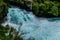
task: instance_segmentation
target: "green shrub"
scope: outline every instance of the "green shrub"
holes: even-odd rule
[[[18,32],[15,29],[11,27],[11,30],[9,29],[10,28],[10,26],[7,25],[7,26],[4,27],[4,26],[0,25],[0,40],[13,40],[13,34],[12,33],[14,33],[15,36],[14,40],[24,40],[22,38],[20,38],[20,36],[18,36]],[[8,31],[9,31],[9,35],[6,36],[5,34],[8,33]],[[10,31],[9,30],[10,30]]]
[[[33,2],[32,7],[33,13],[37,15],[39,12],[39,7],[37,6],[39,6],[37,2]]]
[[[51,14],[55,16],[58,16],[58,7],[56,6],[52,6],[51,11],[50,9],[49,14]]]
[[[53,15],[54,16],[58,16],[58,3],[56,2],[48,1],[44,1],[44,3],[41,2],[41,3],[34,2],[32,6],[33,8],[33,13],[38,16],[49,16]]]
[[[58,3],[58,7],[59,17],[60,15],[60,3]]]

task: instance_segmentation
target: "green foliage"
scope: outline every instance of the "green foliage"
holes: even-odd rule
[[[58,12],[60,16],[60,3],[58,3]]]
[[[34,2],[32,6],[33,13],[37,15],[39,11],[38,3],[36,2]]]
[[[38,16],[46,16],[48,15],[52,16],[50,15],[57,16],[58,16],[58,2],[53,1],[55,2],[49,1],[45,1],[42,3],[43,2],[39,3],[38,2],[34,3],[32,7],[33,7],[33,13]]]
[[[5,36],[6,31],[7,33],[8,27],[3,27],[1,24],[0,27],[0,40],[7,40],[7,36]]]
[[[56,16],[60,15],[59,13],[60,11],[58,9],[58,2],[54,0],[53,1],[51,0],[52,1],[48,0],[33,0],[32,5],[32,9],[34,14],[38,16],[43,16],[41,17],[45,16],[49,16],[47,15],[52,16],[50,15]],[[25,2],[27,1],[21,0],[8,0],[10,1],[17,2],[19,4],[26,5]],[[1,11],[2,11],[2,10],[1,9]],[[58,11],[59,11],[59,12],[58,13]],[[1,17],[2,17],[2,16],[1,15]]]
[[[51,10],[52,11],[48,12],[55,16],[58,16],[58,7],[54,6],[52,6]]]
[[[42,8],[42,11],[47,14],[49,13],[50,14],[56,16],[58,16],[58,9],[57,4],[56,4],[53,2],[49,1],[45,1],[44,4],[41,5],[40,3],[41,6],[39,7]]]
[[[1,0],[0,1],[0,23],[5,16],[6,16],[5,11],[8,11],[4,9],[8,8],[7,7],[7,4],[5,3]]]
[[[10,27],[10,26],[6,25],[8,26],[5,27],[1,25],[0,26],[0,40],[12,40],[13,38],[13,34],[12,34],[13,32],[15,36],[14,40],[24,40],[18,36],[18,32],[13,28],[11,27],[11,29],[9,33],[10,34],[6,36],[6,34],[8,31]]]

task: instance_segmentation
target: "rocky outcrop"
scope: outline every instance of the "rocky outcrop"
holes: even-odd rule
[[[30,8],[31,11],[32,9],[32,4],[33,0],[25,0],[25,2],[24,2],[26,6]]]
[[[31,9],[32,11],[32,6],[33,0],[24,0],[24,5],[28,7],[30,11]]]

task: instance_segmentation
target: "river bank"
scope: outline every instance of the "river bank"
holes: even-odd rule
[[[25,1],[22,0],[18,1],[20,0],[16,1],[18,0],[14,1],[15,0],[12,1],[8,0],[10,1],[6,1],[9,3],[20,7],[27,10],[28,11],[32,11],[35,16],[40,17],[52,18],[53,17],[60,17],[60,13],[59,9],[60,11],[59,5],[60,3],[58,1],[52,0],[54,1],[48,0],[44,0],[46,1],[42,0],[44,1],[36,0],[31,0],[33,1],[29,0],[23,0]]]
[[[2,22],[2,21],[7,14],[8,7],[11,7],[11,5],[14,5],[19,7],[28,11],[32,11],[35,16],[40,17],[52,18],[53,17],[60,17],[60,7],[59,9],[60,5],[59,6],[60,3],[57,1],[41,1],[36,0],[34,1],[35,0],[31,1],[27,0],[29,1],[25,1],[19,0],[21,1],[17,0],[19,1],[15,0],[17,1],[12,0],[11,2],[11,0],[5,1],[7,0],[2,0],[1,2],[0,0],[0,4],[2,4],[0,8],[2,9],[0,15],[1,15],[3,16],[0,16],[1,20],[0,22]],[[3,5],[4,5],[4,6],[3,7]]]

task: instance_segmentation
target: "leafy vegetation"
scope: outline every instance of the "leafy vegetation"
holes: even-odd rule
[[[10,28],[9,28],[10,26],[7,25],[6,27],[4,27],[2,25],[0,25],[0,40],[12,40],[13,39],[13,40],[24,40],[18,36],[18,32],[16,30],[11,27],[11,30],[10,31],[9,30]],[[13,38],[13,34],[16,36]],[[8,34],[7,36],[6,34]],[[14,33],[12,34],[12,33]],[[9,31],[9,32],[8,32]],[[9,34],[8,33],[9,33]]]
[[[33,0],[32,5],[32,10],[35,15],[41,17],[59,17],[60,16],[59,12],[60,14],[60,7],[59,9],[60,5],[59,6],[60,3],[56,0],[51,0],[53,1],[49,0]],[[25,4],[25,1],[23,0],[7,0],[9,1],[5,0],[0,0],[0,21],[3,20],[3,19],[6,15],[7,4],[9,3],[5,3],[5,1],[9,2],[10,1],[16,2],[20,4]],[[3,12],[4,11],[6,12]],[[4,14],[3,15],[3,13],[4,13]]]
[[[35,15],[41,17],[59,17],[60,16],[58,8],[59,5],[57,4],[60,4],[58,1],[59,0],[34,0],[30,3],[32,3],[31,7],[32,5],[32,10]],[[23,0],[8,0],[10,1],[17,2],[17,3],[25,5],[24,8],[26,6],[25,3],[27,1]]]
[[[34,1],[32,7],[34,8],[32,9],[34,14],[40,17],[40,16],[43,17],[50,17],[48,16],[52,17],[55,16],[55,17],[59,16],[58,11],[58,2],[54,1],[53,2],[51,1],[47,1],[49,0],[38,3],[40,2],[37,2],[35,3]],[[38,4],[38,5],[37,6],[37,4]]]
[[[0,1],[0,23],[6,15],[7,9],[7,4],[1,0]]]
[[[32,7],[34,14],[36,14],[37,15],[39,11],[39,7],[37,6],[39,6],[37,2],[34,2],[32,6]]]

